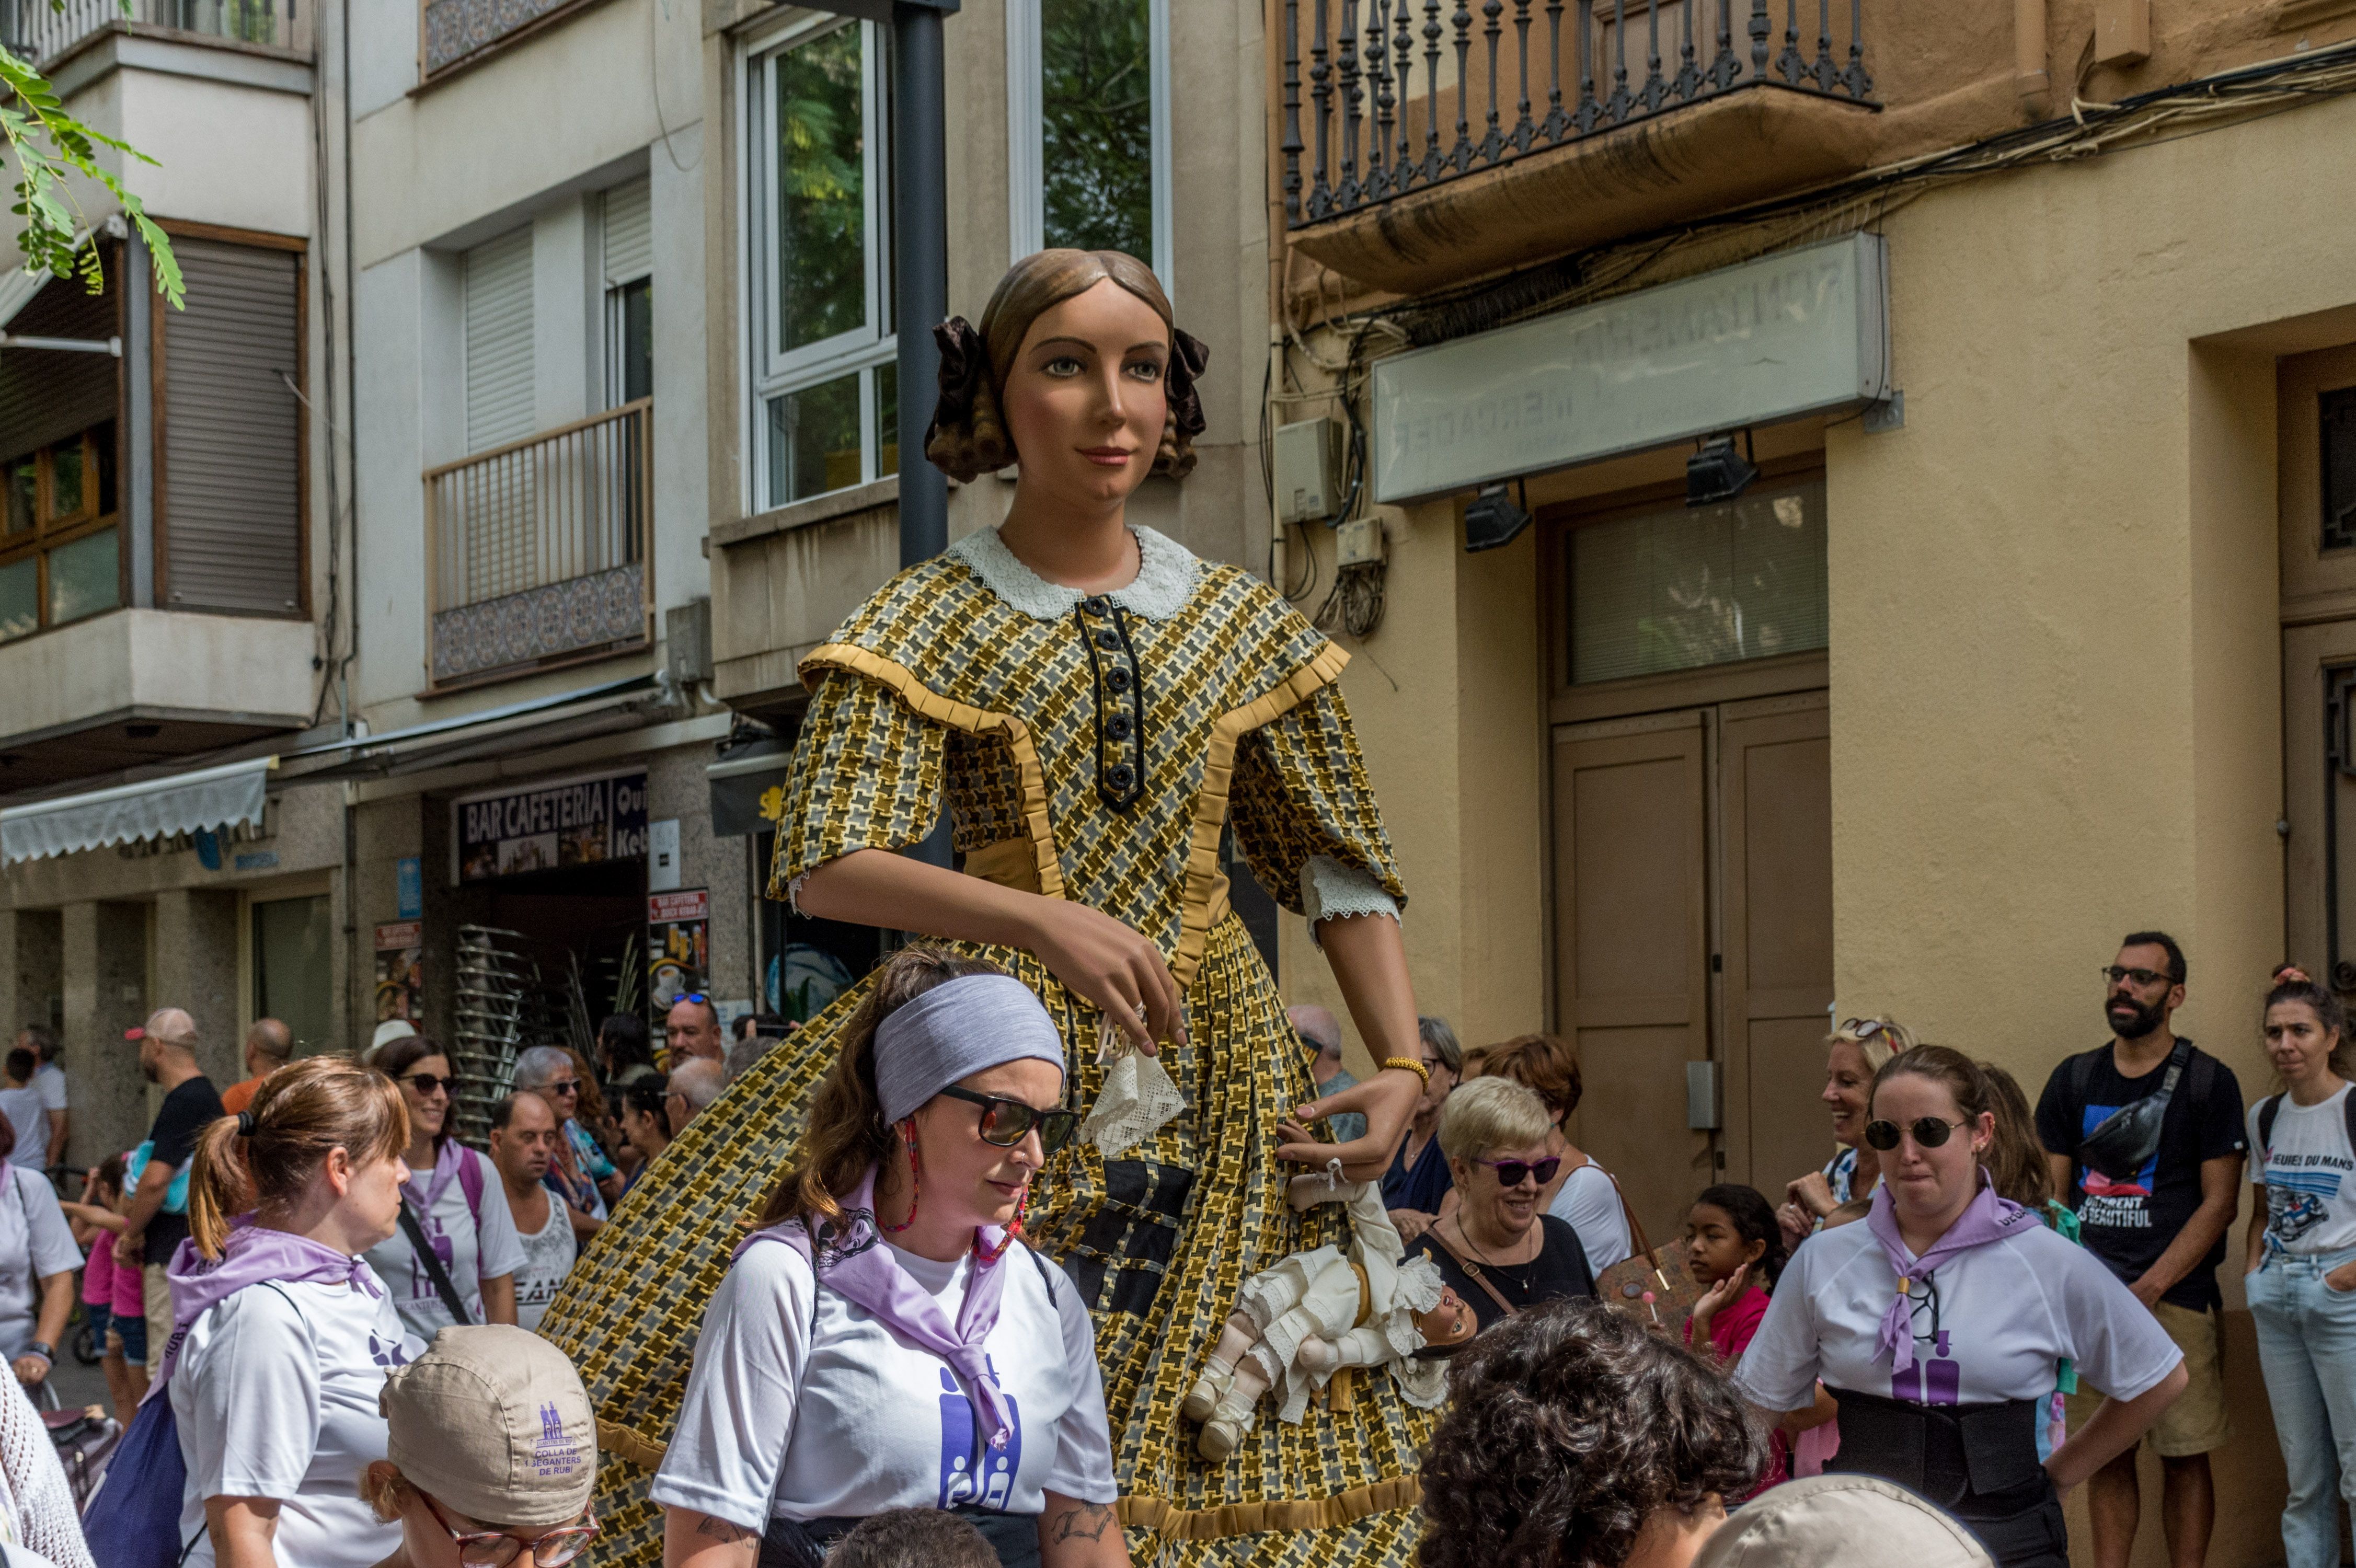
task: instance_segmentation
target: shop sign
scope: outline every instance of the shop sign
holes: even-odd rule
[[[396,880],[398,915],[405,921],[421,919],[423,912],[422,859],[418,857],[406,857],[396,859]]]
[[[682,995],[708,991],[709,925],[709,890],[698,889],[651,894],[648,901],[648,996],[658,1020]]]
[[[453,805],[457,880],[466,882],[572,866],[644,857],[647,845],[647,774],[642,769],[618,774],[544,784],[461,798]]]
[[[1394,504],[1751,426],[1887,400],[1890,383],[1884,241],[1859,233],[1377,361],[1373,369],[1370,417],[1376,501]]]
[[[423,923],[417,920],[375,926],[375,1020],[380,1023],[397,1019],[420,1023],[423,1017]]]

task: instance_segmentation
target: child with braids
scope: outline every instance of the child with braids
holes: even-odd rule
[[[1770,1293],[1786,1260],[1783,1234],[1772,1204],[1755,1189],[1740,1184],[1720,1184],[1706,1189],[1689,1210],[1686,1236],[1689,1267],[1697,1282],[1706,1287],[1687,1325],[1685,1341],[1730,1369],[1749,1345],[1766,1312]],[[1758,1490],[1790,1478],[1789,1437],[1781,1429],[1772,1434],[1770,1464]]]

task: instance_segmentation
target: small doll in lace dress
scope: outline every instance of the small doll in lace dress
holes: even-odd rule
[[[1272,1388],[1280,1390],[1278,1420],[1297,1424],[1314,1392],[1325,1389],[1339,1409],[1348,1403],[1352,1368],[1389,1369],[1405,1400],[1419,1408],[1434,1408],[1445,1396],[1445,1363],[1414,1357],[1425,1346],[1458,1344],[1475,1332],[1476,1320],[1426,1255],[1408,1257],[1381,1200],[1379,1183],[1343,1180],[1339,1159],[1323,1171],[1297,1176],[1288,1185],[1288,1200],[1297,1211],[1336,1200],[1348,1207],[1355,1236],[1347,1249],[1328,1245],[1296,1253],[1246,1281],[1217,1346],[1181,1408],[1187,1417],[1203,1423],[1197,1451],[1215,1462],[1227,1457],[1253,1425],[1258,1397]]]

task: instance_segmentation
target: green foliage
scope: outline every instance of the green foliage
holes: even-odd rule
[[[29,62],[0,48],[0,84],[14,99],[0,106],[0,131],[17,166],[13,211],[23,221],[18,241],[28,269],[42,270],[60,278],[79,277],[93,294],[104,286],[97,246],[77,247],[84,218],[67,181],[77,173],[102,185],[115,199],[151,252],[157,287],[174,308],[184,308],[185,284],[168,238],[145,212],[143,202],[97,160],[102,147],[154,165],[155,161],[124,143],[96,131],[68,113],[48,82]],[[52,0],[53,9],[62,9],[62,0]]]
[[[790,50],[777,68],[778,288],[782,348],[795,348],[859,326],[865,320],[865,137],[861,27],[855,22]]]
[[[1150,11],[1148,0],[1043,0],[1042,41],[1045,246],[1122,251],[1151,265],[1153,258],[1151,191]]]

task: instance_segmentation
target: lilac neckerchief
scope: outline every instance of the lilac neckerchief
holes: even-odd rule
[[[736,1247],[735,1258],[761,1241],[781,1242],[803,1255],[825,1285],[870,1313],[902,1339],[941,1358],[973,1392],[992,1448],[1004,1449],[1011,1437],[1006,1398],[990,1371],[982,1344],[998,1321],[1004,1278],[1002,1255],[988,1257],[1003,1247],[1005,1234],[992,1227],[978,1227],[973,1264],[957,1323],[952,1329],[936,1300],[908,1275],[877,1229],[873,1211],[876,1169],[872,1166],[855,1191],[843,1201],[844,1223],[816,1246],[805,1222],[795,1219],[755,1232]]]
[[[430,1215],[451,1181],[458,1175],[460,1160],[466,1157],[466,1149],[455,1136],[442,1140],[437,1149],[434,1162],[418,1206],[422,1215]],[[416,1183],[414,1176],[402,1189],[402,1195],[405,1200],[414,1193]]]
[[[220,1259],[203,1258],[192,1238],[182,1241],[166,1270],[174,1307],[174,1328],[149,1395],[169,1380],[189,1328],[205,1311],[243,1288],[266,1282],[284,1284],[312,1282],[357,1285],[374,1297],[382,1296],[372,1270],[362,1257],[346,1254],[306,1236],[260,1226],[250,1214],[236,1218]]]
[[[2004,1239],[2023,1222],[2032,1226],[2040,1222],[2032,1212],[1997,1195],[1985,1180],[1961,1215],[1922,1257],[1917,1258],[1904,1245],[1894,1212],[1890,1182],[1884,1179],[1872,1194],[1867,1223],[1897,1277],[1895,1293],[1879,1326],[1879,1349],[1890,1357],[1893,1380],[1914,1365],[1911,1285],[1928,1278],[1944,1261],[1980,1246]]]

